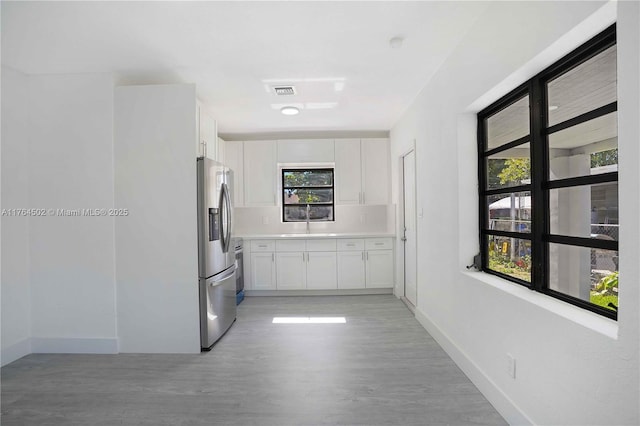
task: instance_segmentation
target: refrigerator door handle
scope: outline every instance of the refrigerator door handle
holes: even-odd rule
[[[210,281],[210,286],[215,286],[231,277],[236,271],[236,267],[234,266],[230,268],[229,269],[229,270],[220,276],[215,278]]]
[[[226,218],[221,217],[220,222],[220,230],[222,247],[222,251],[227,254],[230,244],[230,220],[231,212],[229,204],[228,191],[227,185],[223,183],[221,186],[221,190],[219,204],[220,215],[223,216],[223,212],[227,213],[226,214]]]
[[[233,223],[232,212],[232,207],[229,188],[227,184],[223,183],[224,194],[226,199],[227,217],[227,221],[228,221],[226,230],[227,234],[226,239],[226,252],[228,252],[230,247],[231,241],[232,221]]]

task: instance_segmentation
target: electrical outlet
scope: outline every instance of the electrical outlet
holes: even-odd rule
[[[507,374],[513,379],[517,378],[516,377],[516,359],[511,354],[507,353]]]

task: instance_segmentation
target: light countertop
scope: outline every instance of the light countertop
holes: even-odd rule
[[[395,238],[395,234],[383,232],[372,232],[368,233],[303,233],[269,234],[237,234],[233,237],[249,240],[268,239],[321,239],[344,238]]]

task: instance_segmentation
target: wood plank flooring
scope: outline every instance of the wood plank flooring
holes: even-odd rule
[[[2,426],[76,426],[148,425],[159,426],[215,425],[270,426],[298,425],[503,425],[505,421],[419,324],[400,300],[390,295],[370,296],[249,297],[239,306],[238,320],[210,352],[197,355],[158,355],[136,354],[100,355],[33,354],[2,368]],[[271,324],[274,316],[345,316],[346,324]]]

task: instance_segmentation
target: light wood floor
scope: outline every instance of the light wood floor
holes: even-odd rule
[[[376,296],[296,297],[248,297],[239,307],[238,320],[211,352],[198,355],[147,355],[141,354],[89,355],[33,354],[2,368],[2,426],[89,425],[243,425],[278,426],[287,425],[503,425],[504,420],[413,317],[403,303],[391,295]],[[347,324],[272,324],[273,316],[345,316]]]

